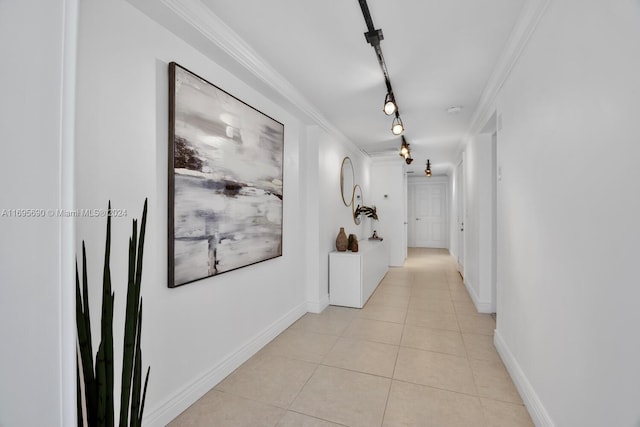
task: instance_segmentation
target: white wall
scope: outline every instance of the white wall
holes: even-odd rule
[[[369,224],[367,219],[357,226],[353,220],[352,207],[346,207],[343,202],[340,187],[340,172],[343,159],[347,156],[352,159],[355,175],[355,183],[361,187],[364,200],[368,204],[371,196],[370,185],[370,159],[350,144],[345,144],[319,127],[312,127],[309,142],[317,147],[316,161],[318,162],[317,187],[310,187],[311,196],[318,200],[317,206],[319,219],[317,253],[319,266],[317,282],[317,286],[311,285],[312,289],[319,289],[323,309],[328,303],[329,281],[329,252],[336,250],[335,243],[340,227],[344,227],[346,235],[354,234],[361,239],[368,237]]]
[[[152,366],[145,412],[147,425],[164,425],[306,311],[308,294],[305,282],[307,264],[304,241],[306,221],[301,206],[308,193],[309,177],[301,173],[307,160],[299,150],[307,135],[304,124],[285,108],[275,103],[122,0],[107,2],[88,0],[81,3],[79,49],[77,136],[77,205],[86,208],[102,208],[110,198],[114,208],[127,209],[128,218],[112,220],[112,271],[115,295],[116,331],[121,330],[126,292],[127,241],[132,219],[140,217],[144,198],[149,197],[149,212],[142,289],[144,312],[142,335],[143,364]],[[176,61],[285,125],[283,256],[278,258],[173,289],[167,289],[166,235],[167,225],[167,63]],[[84,219],[78,222],[77,236],[87,242],[93,310],[98,313],[105,221],[101,219]],[[121,333],[115,333],[115,355],[120,353]]]
[[[373,222],[373,226],[377,231],[379,236],[385,240],[389,249],[389,258],[390,266],[401,267],[405,262],[406,242],[404,236],[406,232],[407,212],[405,195],[406,189],[404,163],[401,159],[393,160],[376,160],[372,163],[371,174],[371,196],[365,198],[366,205],[376,205],[379,220]]]
[[[3,290],[0,306],[0,426],[41,425],[58,426],[75,424],[75,349],[73,269],[73,221],[49,216],[49,209],[70,208],[73,197],[69,184],[74,172],[69,161],[72,150],[73,86],[68,84],[73,75],[75,16],[75,1],[42,0],[26,2],[0,2],[0,55],[3,59],[0,75],[3,86],[0,102],[0,126],[3,136],[3,165],[0,169],[0,236],[0,280]],[[13,209],[43,209],[33,218],[18,217]]]
[[[640,341],[638,337],[640,289],[637,276],[640,206],[640,155],[638,109],[640,94],[640,2],[633,0],[611,2],[567,0],[552,1],[498,97],[498,110],[502,117],[502,129],[498,135],[498,162],[503,176],[498,186],[498,316],[496,343],[522,391],[538,425],[577,426],[638,426],[640,422]]]
[[[301,199],[301,216],[306,219],[304,240],[306,249],[305,269],[306,275],[305,279],[307,291],[307,311],[315,313],[321,313],[329,303],[328,294],[328,273],[324,274],[326,263],[323,256],[326,243],[321,246],[320,241],[325,242],[325,239],[321,239],[320,222],[322,215],[320,211],[321,199],[318,190],[322,181],[319,177],[319,147],[321,131],[318,126],[309,126],[304,129],[305,133],[305,143],[300,145],[301,159],[305,165],[300,174],[303,187],[307,190]]]

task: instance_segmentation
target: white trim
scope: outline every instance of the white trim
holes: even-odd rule
[[[350,146],[357,151],[367,154],[358,147],[342,133],[285,78],[277,71],[208,7],[200,0],[160,0],[168,9],[198,32],[210,42],[221,49],[238,63],[280,94],[286,99],[330,134],[340,141]]]
[[[428,183],[444,183],[448,185],[450,181],[450,177],[446,175],[440,175],[436,176],[428,177],[423,173],[417,176],[413,175],[407,175],[408,179],[408,185],[418,185]]]
[[[75,277],[76,231],[74,218],[60,218],[59,225],[60,253],[59,251],[60,321],[61,345],[60,350],[60,386],[62,425],[77,425],[76,360],[76,341],[77,337],[75,313]],[[74,167],[75,137],[75,97],[77,58],[78,12],[78,0],[63,0],[63,35],[60,94],[60,149],[58,162],[60,171],[58,187],[59,191],[58,199],[60,208],[73,211],[75,204],[75,171]]]
[[[330,301],[329,296],[329,294],[327,294],[323,296],[321,300],[317,301],[307,301],[306,305],[307,311],[307,312],[316,313],[320,313],[325,310],[324,309],[328,307]]]
[[[226,377],[302,316],[306,313],[306,304],[302,303],[291,310],[248,341],[236,351],[207,371],[176,392],[157,407],[147,412],[143,419],[143,424],[150,426],[165,426],[186,409],[194,403]]]
[[[470,295],[478,313],[493,313],[491,301],[481,301],[474,288],[469,284],[467,279],[463,277],[463,282],[469,294]]]
[[[468,141],[483,128],[496,109],[496,100],[501,89],[524,50],[530,38],[536,29],[539,22],[545,11],[552,0],[527,0],[502,53],[495,67],[484,88],[477,106],[470,121],[471,125],[459,145],[458,152],[463,151]]]
[[[545,407],[514,356],[511,352],[497,328],[494,332],[494,344],[511,377],[523,400],[536,427],[554,427],[555,425]]]

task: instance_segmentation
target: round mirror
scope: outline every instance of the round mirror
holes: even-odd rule
[[[351,205],[353,218],[356,225],[360,225],[362,220],[361,216],[356,216],[355,212],[358,207],[363,206],[363,199],[361,187],[357,184],[353,186],[352,201]]]
[[[353,165],[351,160],[349,157],[345,157],[342,162],[340,176],[340,181],[341,195],[344,203],[346,207],[352,206],[353,198],[352,200],[353,193],[353,189],[355,182],[355,175]]]

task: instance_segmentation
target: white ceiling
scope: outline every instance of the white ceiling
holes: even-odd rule
[[[434,172],[444,172],[453,166],[460,142],[470,127],[472,117],[484,88],[499,58],[526,0],[367,0],[375,27],[382,29],[384,36],[381,46],[405,129],[404,135],[410,144],[414,161],[409,170],[422,171],[428,157],[434,166]],[[397,155],[401,140],[390,132],[392,119],[381,111],[386,91],[383,75],[373,50],[363,35],[367,30],[358,0],[303,1],[299,0],[200,0],[205,5],[282,76],[337,129],[359,147],[372,155]],[[445,111],[452,106],[464,106],[459,114],[451,115]]]

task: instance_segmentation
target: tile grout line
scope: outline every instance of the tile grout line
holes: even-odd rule
[[[386,417],[389,400],[391,396],[391,388],[395,379],[396,370],[404,336],[406,324],[406,320],[408,315],[409,306],[411,301],[411,292],[410,290],[409,299],[409,303],[405,311],[403,321],[402,328],[396,354],[393,371],[391,375],[391,380],[389,384],[389,388],[387,393],[387,397],[385,401],[385,405],[380,425],[382,426]],[[411,272],[411,287],[413,287],[415,279],[413,272]]]
[[[460,313],[452,299],[452,302],[454,306],[454,310],[457,324],[460,330],[461,335],[466,356],[467,364],[471,373],[473,384],[475,391],[475,397],[481,402],[479,393],[480,391],[476,377],[475,371],[472,366],[471,359],[469,356],[469,352],[467,346],[467,344],[464,338],[463,330],[460,323],[459,317],[458,317]],[[483,416],[485,416],[485,424],[486,422],[486,416],[483,408]]]
[[[350,427],[349,425],[343,424],[339,422],[333,421],[319,417],[314,415],[310,415],[296,410],[292,410],[290,409],[287,411],[294,413],[318,420],[325,422],[331,423],[336,425],[346,427]],[[277,427],[277,423],[276,426],[274,427]]]

